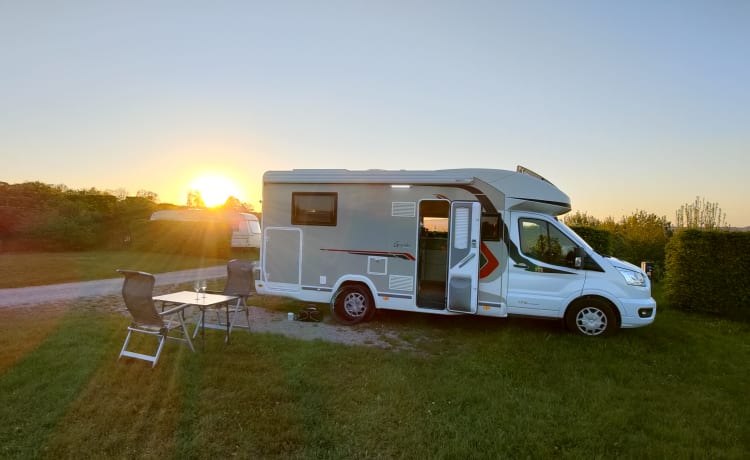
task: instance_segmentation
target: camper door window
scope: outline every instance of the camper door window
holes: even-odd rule
[[[292,225],[306,225],[335,226],[337,223],[337,193],[333,192],[329,193],[303,192],[292,192]]]

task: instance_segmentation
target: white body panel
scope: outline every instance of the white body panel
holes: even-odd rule
[[[441,314],[472,314],[503,317],[512,314],[562,319],[571,305],[578,299],[589,296],[608,301],[616,310],[621,327],[635,327],[653,323],[656,305],[650,294],[649,280],[639,286],[628,285],[620,270],[644,273],[632,265],[602,257],[555,217],[570,210],[569,198],[555,186],[534,174],[488,169],[459,169],[435,171],[386,171],[302,170],[267,172],[264,176],[263,207],[263,244],[261,252],[261,272],[255,286],[260,294],[282,295],[310,302],[328,303],[343,283],[355,282],[367,287],[377,308]],[[576,268],[573,256],[585,250],[587,266]]]

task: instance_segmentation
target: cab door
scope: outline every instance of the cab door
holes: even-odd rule
[[[447,308],[451,311],[467,313],[476,313],[477,307],[479,265],[481,207],[479,202],[453,201],[451,205],[450,221],[448,274],[447,287]]]
[[[577,245],[561,231],[553,222],[532,214],[513,213],[511,219],[511,240],[513,245],[517,244],[517,249],[511,252],[511,259],[509,269],[508,296],[508,313],[538,316],[560,317],[568,303],[582,294],[586,278],[586,271],[575,268],[575,253]]]

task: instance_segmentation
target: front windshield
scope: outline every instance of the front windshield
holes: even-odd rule
[[[593,253],[597,253],[585,240],[572,229],[563,222],[561,220],[557,220],[557,222],[564,231],[568,233],[568,236],[572,238],[578,245]]]

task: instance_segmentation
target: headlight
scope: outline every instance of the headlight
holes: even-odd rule
[[[646,277],[642,273],[631,270],[620,268],[618,270],[625,280],[627,284],[635,286],[646,286]]]

